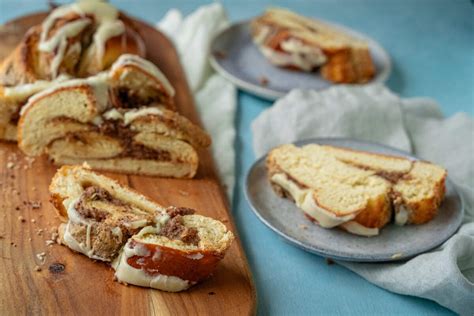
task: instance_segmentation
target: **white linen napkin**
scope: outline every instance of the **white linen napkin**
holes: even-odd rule
[[[195,98],[200,116],[205,127],[212,137],[212,152],[222,182],[226,189],[229,201],[232,201],[232,196],[235,179],[235,154],[234,147],[235,131],[234,122],[236,107],[236,89],[232,84],[213,72],[209,63],[210,43],[216,34],[229,24],[222,4],[214,3],[199,8],[184,19],[181,12],[175,9],[170,10],[157,25],[157,28],[163,32],[174,42],[190,86]]]
[[[459,113],[448,118],[443,118],[440,108],[434,101],[424,98],[401,99],[382,85],[368,85],[363,87],[345,86],[337,86],[321,92],[294,90],[259,115],[252,124],[254,150],[257,156],[261,156],[274,146],[312,137],[348,137],[381,143],[412,152],[419,157],[443,165],[463,196],[465,204],[465,219],[462,228],[441,247],[428,253],[422,254],[406,262],[396,263],[371,264],[338,262],[376,285],[397,293],[418,296],[433,300],[446,307],[462,315],[472,315],[474,311],[474,131],[474,119],[466,114]]]

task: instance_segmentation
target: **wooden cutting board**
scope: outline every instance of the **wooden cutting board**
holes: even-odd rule
[[[48,186],[57,168],[42,157],[33,160],[24,156],[13,143],[0,143],[0,314],[69,314],[88,315],[137,314],[180,315],[184,314],[213,315],[246,315],[255,313],[256,295],[250,270],[238,236],[212,278],[182,293],[169,293],[132,286],[125,286],[113,281],[113,270],[104,263],[95,262],[60,245],[47,245],[47,240],[51,239],[51,230],[60,223],[49,200]],[[104,173],[165,205],[174,205],[195,208],[200,213],[221,220],[236,234],[235,228],[223,190],[218,181],[210,151],[204,150],[199,153],[201,162],[197,177],[192,180],[164,179],[154,177],[134,176]],[[168,78],[177,91],[175,100],[180,112],[196,123],[201,124],[188,86],[175,49],[168,39],[149,25],[136,20],[137,27],[145,40],[149,59],[158,65]],[[0,59],[4,58],[15,46],[29,27],[41,22],[46,14],[42,13],[19,18],[0,27]]]

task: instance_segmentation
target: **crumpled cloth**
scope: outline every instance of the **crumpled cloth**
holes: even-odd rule
[[[360,263],[338,262],[376,285],[393,292],[430,299],[462,315],[474,315],[474,119],[465,113],[458,113],[448,118],[443,117],[439,105],[432,100],[425,98],[414,98],[402,99],[380,84],[361,86],[336,86],[321,92],[313,91],[294,90],[279,100],[270,108],[261,113],[252,124],[254,150],[257,156],[261,156],[275,146],[303,139],[318,137],[347,137],[381,143],[414,153],[418,157],[437,163],[447,168],[449,176],[455,183],[464,200],[465,212],[464,222],[460,230],[443,245],[434,251],[422,254],[408,261],[396,263]]]
[[[190,87],[193,93],[200,116],[205,128],[212,137],[212,152],[220,178],[226,190],[229,201],[232,201],[232,196],[235,180],[235,156],[234,143],[236,131],[234,124],[237,103],[236,88],[230,83],[214,72],[209,64],[210,44],[214,36],[229,24],[225,11],[221,4],[215,3],[200,7],[185,18],[177,9],[170,9],[157,25],[158,29],[166,34],[173,42],[177,50]]]

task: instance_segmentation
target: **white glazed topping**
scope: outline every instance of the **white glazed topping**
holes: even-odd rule
[[[402,226],[407,224],[410,213],[410,210],[406,207],[404,205],[400,205],[395,211],[395,223],[398,225]]]
[[[123,115],[116,109],[111,109],[103,114],[103,117],[107,120],[123,120]]]
[[[110,260],[94,255],[91,243],[91,235],[92,223],[80,216],[75,208],[75,205],[78,199],[74,199],[76,200],[71,201],[67,210],[69,220],[65,228],[63,239],[65,244],[72,249],[76,251],[84,254],[89,257],[93,259],[104,261],[108,261]],[[70,232],[70,227],[71,223],[82,225],[86,225],[86,235],[85,242],[80,243],[74,238]]]
[[[120,255],[114,262],[112,266],[116,270],[115,277],[120,281],[126,283],[145,287],[149,287],[170,292],[178,292],[187,289],[191,284],[190,282],[175,276],[168,276],[160,274],[156,274],[152,275],[147,273],[142,269],[136,269],[128,264],[127,259],[134,256],[140,256],[141,250],[137,249],[137,243],[133,249],[129,247],[130,242],[128,242],[123,249],[122,253]]]
[[[270,60],[274,64],[281,66],[296,66],[306,71],[310,71],[314,68],[323,64],[326,60],[324,55],[314,54],[303,55],[299,53],[285,53],[277,51],[265,46],[260,46],[260,49],[264,56]]]
[[[96,50],[96,57],[100,68],[102,68],[102,62],[104,54],[105,48],[105,44],[107,40],[113,37],[117,36],[125,32],[125,27],[124,23],[120,20],[116,20],[108,23],[105,23],[98,28],[94,35],[93,40]]]
[[[131,110],[125,113],[124,116],[124,125],[128,125],[133,121],[138,118],[142,116],[145,116],[150,114],[155,115],[163,115],[163,111],[158,108],[154,107],[150,107],[148,108],[144,108],[135,110]]]
[[[87,85],[93,88],[99,112],[101,112],[105,110],[108,104],[108,92],[107,79],[108,77],[106,72],[103,72],[89,78],[81,79],[74,79],[65,81],[58,84],[52,85],[51,87],[40,92],[31,97],[22,109],[19,115],[23,115],[30,106],[36,101],[43,97],[52,93],[60,89],[67,87],[73,87]]]
[[[68,38],[76,36],[87,26],[92,22],[90,19],[85,19],[86,15],[93,15],[95,21],[98,25],[93,39],[96,49],[98,59],[101,64],[104,51],[105,43],[110,38],[121,34],[126,30],[122,21],[117,20],[119,14],[118,10],[109,4],[101,1],[92,0],[82,1],[68,5],[64,5],[59,7],[50,13],[43,23],[40,37],[39,50],[45,52],[55,52],[55,56],[52,62],[51,69],[54,77],[63,59],[66,50]],[[60,28],[48,39],[48,35],[56,20],[61,18],[70,13],[77,13],[83,18],[78,20],[72,21],[64,25]]]
[[[369,228],[362,225],[354,221],[349,221],[349,222],[339,225],[347,231],[354,234],[368,237],[375,236],[379,234],[379,229],[377,228]]]
[[[141,69],[157,79],[165,90],[170,96],[174,96],[175,92],[174,89],[164,74],[151,62],[147,60],[136,55],[128,54],[122,54],[112,66],[111,74],[118,69],[123,66],[129,65],[133,65]]]
[[[34,94],[51,87],[70,78],[69,76],[65,75],[60,75],[54,81],[39,80],[32,83],[14,86],[15,87],[8,87],[4,88],[4,96],[14,98],[16,99],[23,100],[33,95]]]
[[[289,192],[295,201],[296,205],[318,222],[320,226],[327,228],[331,228],[352,220],[357,214],[352,214],[344,216],[338,216],[320,207],[315,203],[311,189],[303,189],[301,188],[287,177],[285,173],[277,173],[272,176],[271,180],[275,183],[279,185],[288,192]]]

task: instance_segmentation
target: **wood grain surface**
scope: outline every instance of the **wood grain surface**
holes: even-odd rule
[[[57,168],[44,157],[33,159],[24,156],[13,143],[0,143],[0,315],[29,314],[66,315],[108,315],[115,314],[138,315],[154,314],[159,315],[246,315],[255,313],[256,295],[250,270],[238,236],[212,278],[182,293],[169,293],[132,286],[125,286],[113,281],[113,270],[104,263],[95,262],[58,244],[47,245],[54,229],[60,222],[49,200],[48,186]],[[199,213],[221,220],[237,235],[223,190],[218,182],[212,158],[208,149],[199,152],[201,162],[197,177],[192,180],[166,179],[153,177],[131,176],[109,173],[105,174],[126,184],[164,205],[175,205],[195,208]],[[201,124],[176,52],[169,40],[150,26],[136,20],[137,26],[146,43],[148,58],[160,67],[177,91],[175,100],[180,112],[196,123]],[[46,14],[42,13],[19,18],[0,27],[0,59],[4,58],[15,46],[29,27],[41,22]]]

